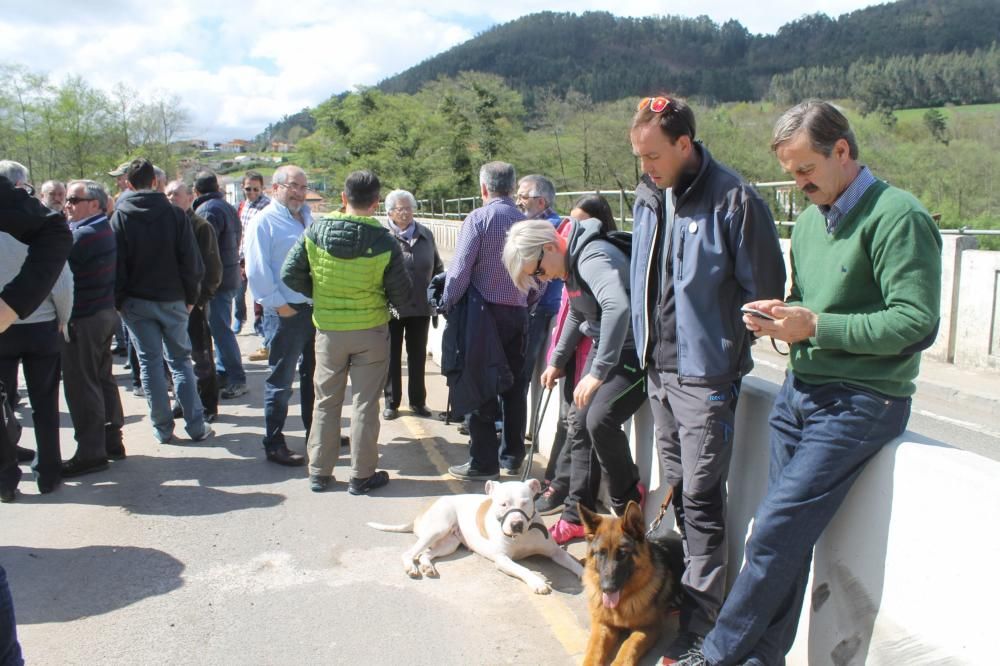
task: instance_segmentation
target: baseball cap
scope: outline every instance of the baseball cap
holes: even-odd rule
[[[108,172],[108,175],[114,177],[125,175],[129,166],[130,162],[125,162],[121,164],[114,170]]]

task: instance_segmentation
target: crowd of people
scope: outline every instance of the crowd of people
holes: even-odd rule
[[[101,471],[125,455],[122,404],[112,374],[112,345],[123,321],[156,441],[173,442],[175,417],[195,443],[211,437],[220,401],[246,394],[246,375],[235,337],[250,318],[265,342],[255,356],[269,365],[264,384],[264,458],[279,465],[306,466],[311,491],[330,491],[342,446],[350,449],[349,493],[363,495],[390,483],[390,474],[378,468],[380,422],[398,418],[403,396],[402,351],[406,343],[409,411],[428,418],[425,362],[431,317],[446,316],[441,366],[450,390],[445,415],[460,417],[469,436],[469,459],[447,471],[458,480],[477,481],[520,475],[542,388],[558,391],[559,423],[536,509],[544,515],[561,513],[550,534],[560,545],[584,536],[578,507],[596,510],[602,477],[615,513],[647,496],[622,425],[645,403],[652,409],[655,442],[685,551],[680,629],[663,662],[685,664],[779,664],[793,642],[813,546],[867,461],[906,427],[920,355],[936,335],[940,289],[940,236],[916,198],[879,180],[862,163],[849,121],[831,104],[813,99],[789,109],[776,124],[771,151],[813,205],[801,215],[792,236],[791,293],[774,220],[759,193],[697,140],[695,114],[683,99],[664,95],[640,99],[628,135],[644,176],[636,188],[632,234],[620,232],[604,198],[585,195],[564,217],[555,212],[555,187],[541,174],[520,178],[507,162],[487,162],[478,174],[483,204],[464,219],[446,271],[430,229],[414,219],[417,203],[410,191],[394,190],[384,197],[387,220],[375,219],[383,189],[376,174],[358,170],[345,178],[340,212],[315,218],[306,202],[308,174],[293,164],[275,170],[268,194],[261,174],[246,172],[239,209],[226,202],[213,172],[171,182],[145,158],[115,169],[122,192],[113,200],[96,181],[46,182],[34,200],[24,166],[0,161],[3,231],[0,248],[0,381],[13,402],[20,363],[34,417],[36,452],[0,445],[0,501],[15,501],[21,462],[33,455],[39,492],[53,492],[62,478]],[[742,379],[752,368],[751,346],[760,334],[790,344],[789,372],[772,411],[770,476],[738,576],[727,563],[726,490]],[[305,456],[289,448],[284,431],[296,376],[306,443]],[[78,444],[74,456],[61,460],[57,421],[60,376]],[[67,227],[73,232],[67,261],[28,243],[32,235]],[[341,419],[348,381],[353,392],[350,437],[341,434]],[[25,295],[26,273],[46,286],[44,294]]]

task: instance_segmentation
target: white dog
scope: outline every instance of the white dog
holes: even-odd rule
[[[579,562],[553,541],[540,517],[536,514],[533,499],[540,490],[540,481],[533,479],[528,482],[513,481],[503,483],[488,481],[485,488],[487,495],[471,494],[441,497],[409,524],[403,525],[367,524],[376,529],[393,532],[413,532],[417,537],[417,542],[402,555],[404,571],[411,577],[438,576],[432,560],[453,553],[460,544],[493,561],[501,572],[522,579],[536,594],[547,594],[552,590],[545,578],[513,561],[531,555],[545,555],[580,578],[584,570]]]

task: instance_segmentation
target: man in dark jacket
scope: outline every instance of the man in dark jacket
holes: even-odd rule
[[[73,424],[78,451],[62,465],[62,476],[66,478],[107,469],[109,458],[120,459],[125,457],[121,428],[125,421],[118,387],[113,377],[111,342],[119,322],[114,306],[116,242],[106,214],[109,196],[100,184],[87,179],[69,182],[66,208],[75,244],[68,260],[74,277],[74,299],[68,339],[62,350],[63,387]]]
[[[170,204],[165,195],[153,189],[155,176],[153,166],[148,160],[141,158],[131,161],[127,174],[130,189],[134,190],[129,196],[120,198],[111,220],[117,244],[116,303],[136,345],[141,368],[141,375],[157,440],[165,444],[173,438],[174,424],[162,364],[164,356],[174,378],[175,391],[182,405],[188,435],[195,441],[201,441],[214,433],[204,419],[204,409],[198,396],[191,360],[191,344],[187,329],[189,314],[199,299],[200,287],[205,270],[191,225],[182,211]]]
[[[237,340],[232,328],[232,316],[234,303],[241,286],[241,272],[239,264],[239,253],[241,241],[241,225],[235,208],[228,203],[220,191],[216,175],[210,171],[202,171],[196,177],[194,184],[196,198],[192,204],[195,212],[207,220],[215,230],[219,252],[223,268],[222,281],[210,303],[208,314],[209,325],[216,348],[216,368],[223,386],[221,397],[227,399],[235,398],[247,393],[246,376]]]
[[[781,297],[785,280],[784,264],[771,213],[756,191],[736,173],[716,160],[695,137],[695,115],[684,100],[662,96],[640,100],[630,134],[634,154],[640,159],[644,176],[636,191],[630,277],[633,330],[640,363],[646,368],[657,442],[667,483],[674,488],[673,501],[677,522],[684,538],[687,566],[681,582],[685,593],[680,620],[680,633],[667,652],[665,663],[671,663],[697,648],[714,625],[724,598],[727,570],[727,551],[725,527],[725,488],[731,456],[736,405],[743,376],[752,368],[750,349],[752,338],[743,325],[740,306],[750,300]]]
[[[192,226],[205,269],[198,300],[189,316],[188,331],[192,347],[192,357],[199,395],[203,404],[206,422],[213,422],[217,416],[219,394],[217,373],[212,348],[212,339],[208,321],[209,304],[221,282],[223,270],[215,230],[210,223],[191,209],[194,198],[192,190],[184,181],[176,180],[166,185],[165,194],[171,203],[184,211]],[[183,413],[180,404],[175,401],[174,418],[179,417]]]

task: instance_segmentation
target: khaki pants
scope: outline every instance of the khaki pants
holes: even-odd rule
[[[310,476],[331,476],[339,455],[342,410],[348,377],[352,385],[353,399],[353,413],[351,421],[351,478],[367,478],[375,473],[378,460],[377,441],[380,429],[381,394],[386,381],[389,361],[389,330],[387,324],[375,328],[353,331],[316,331],[315,347],[316,365],[314,382],[315,390],[315,402],[313,422],[307,443]]]

